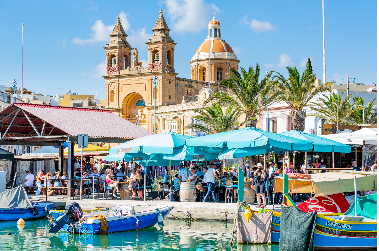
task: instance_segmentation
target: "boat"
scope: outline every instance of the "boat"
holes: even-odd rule
[[[151,227],[158,223],[159,227],[163,227],[163,219],[175,206],[162,206],[146,208],[140,207],[147,210],[136,212],[133,206],[120,205],[116,205],[110,210],[98,210],[83,212],[77,203],[73,203],[70,205],[66,206],[66,210],[54,210],[50,211],[51,218],[50,219],[50,233],[65,232],[85,234],[105,234],[126,231],[135,231],[137,230]]]
[[[314,237],[314,250],[350,250],[377,249],[377,230],[376,209],[377,199],[376,194],[357,198],[346,212],[327,212],[325,213],[318,211],[315,222]],[[279,183],[284,186],[282,191],[284,196],[283,206],[289,206],[298,208],[288,195],[288,187],[292,187],[292,192],[300,191],[304,193],[308,193],[312,192],[316,195],[324,196],[330,198],[335,191],[340,192],[343,188],[347,192],[356,191],[357,184],[357,180],[360,179],[358,184],[365,186],[362,190],[375,190],[375,184],[373,181],[377,177],[370,177],[365,174],[361,176],[357,174],[348,174],[338,173],[338,179],[332,179],[333,174],[324,174],[323,178],[315,179],[313,173],[310,180],[305,180],[293,179],[288,181],[288,176],[283,178]],[[271,236],[271,242],[280,242],[280,232],[281,212],[277,211],[272,211]],[[262,210],[255,210],[254,213],[261,213],[270,211],[261,209]],[[366,214],[369,209],[373,211],[372,215]],[[355,205],[359,205],[360,208],[358,213]],[[328,200],[330,205],[336,202]],[[373,187],[367,187],[372,182]],[[306,189],[311,187],[312,191]],[[342,208],[340,205],[335,208]],[[320,176],[323,174],[318,174],[315,176]],[[312,181],[313,185],[309,186]],[[368,201],[367,205],[364,200]]]
[[[0,193],[0,206],[1,204],[0,213],[0,221],[13,221],[18,220],[21,218],[25,220],[30,219],[35,219],[44,217],[48,215],[50,210],[53,210],[55,204],[51,203],[36,203],[32,204],[28,198],[25,190],[22,186],[18,186],[18,187],[4,191],[5,192]]]

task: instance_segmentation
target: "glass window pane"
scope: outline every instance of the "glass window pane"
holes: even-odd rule
[[[214,28],[214,37],[217,37],[217,28]]]

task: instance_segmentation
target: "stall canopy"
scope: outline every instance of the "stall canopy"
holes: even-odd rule
[[[309,180],[305,179],[293,179],[289,178],[288,189],[290,193],[315,193],[314,197],[320,196],[324,196],[339,193],[350,192],[354,192],[354,176],[356,177],[357,183],[357,190],[362,191],[377,190],[377,177],[376,173],[368,172],[328,172],[326,173],[321,173],[311,174],[311,178]],[[275,192],[283,192],[283,177],[275,177]]]
[[[344,144],[351,145],[377,145],[377,128],[364,128],[354,132],[344,133],[333,134],[325,135],[321,135],[325,138],[330,139]]]
[[[28,156],[57,156],[55,155],[59,154],[59,149],[53,146],[42,146],[42,147],[38,149],[31,153],[25,154],[23,155]]]
[[[299,139],[304,140],[311,143],[313,146],[313,150],[316,152],[333,152],[350,153],[351,151],[351,147],[345,144],[323,137],[306,133],[294,130],[289,131],[281,133],[281,135],[289,136],[290,137]]]
[[[0,148],[0,159],[6,159],[13,160],[14,158],[14,154],[5,150]]]

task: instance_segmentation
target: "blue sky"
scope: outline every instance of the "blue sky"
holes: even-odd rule
[[[222,37],[234,50],[240,61],[240,66],[246,68],[259,62],[262,71],[274,69],[285,75],[286,71],[285,66],[296,66],[302,71],[308,56],[312,58],[313,68],[318,78],[322,79],[322,11],[321,0],[307,1],[300,0],[296,1],[227,1],[183,0],[147,1],[100,1],[92,0],[72,1],[40,1],[31,0],[27,1],[0,1],[0,84],[9,86],[14,78],[21,84],[21,24],[25,22],[24,31],[24,87],[34,92],[49,95],[71,91],[83,94],[96,94],[99,99],[105,98],[105,84],[101,76],[105,71],[105,52],[103,48],[110,39],[109,34],[119,15],[132,47],[138,47],[140,61],[147,60],[147,47],[145,43],[152,34],[152,29],[162,8],[166,20],[171,30],[170,34],[177,44],[175,52],[175,68],[179,77],[190,77],[190,60],[200,44],[205,40],[207,32],[207,23],[212,19],[214,11],[222,27]],[[334,80],[338,83],[345,83],[348,74],[358,82],[368,84],[377,82],[377,12],[376,1],[336,0],[325,0],[327,81]]]

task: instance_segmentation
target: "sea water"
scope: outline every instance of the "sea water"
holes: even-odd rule
[[[56,251],[61,250],[235,250],[242,251],[279,250],[277,245],[241,245],[231,244],[233,224],[228,223],[196,221],[191,222],[175,220],[165,220],[163,230],[158,227],[153,227],[136,231],[113,233],[106,235],[94,235],[61,233],[53,234],[48,233],[49,222],[44,219],[40,220],[26,221],[24,227],[17,226],[17,222],[0,222],[0,250],[52,250]]]

